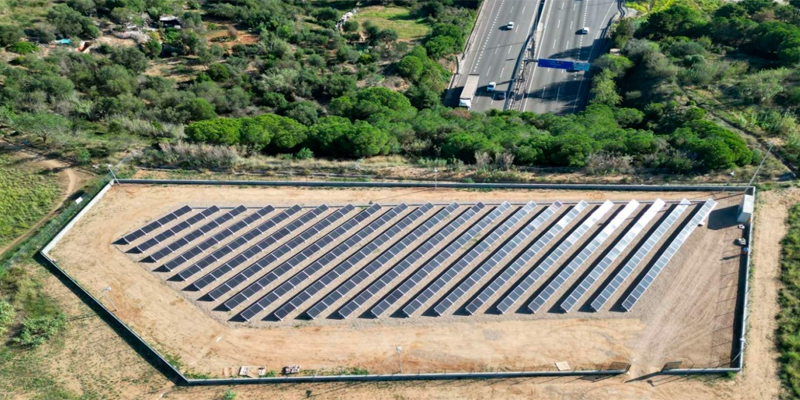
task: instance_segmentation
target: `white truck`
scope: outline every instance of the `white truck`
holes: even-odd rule
[[[470,74],[462,90],[459,100],[459,106],[468,108],[469,110],[472,106],[472,100],[477,90],[478,86],[478,82],[480,75],[476,74]]]

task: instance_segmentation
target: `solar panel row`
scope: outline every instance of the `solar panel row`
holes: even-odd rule
[[[630,311],[667,265],[672,258],[678,251],[701,222],[705,220],[716,205],[714,200],[708,199],[700,209],[674,239],[646,274],[629,295],[622,303],[622,308],[626,311]]]
[[[529,202],[518,210],[510,217],[484,237],[473,247],[445,269],[436,279],[421,292],[415,296],[409,304],[404,307],[402,311],[406,316],[410,316],[431,298],[437,295],[444,287],[473,262],[487,252],[487,250],[515,225],[532,211],[537,205],[533,202]],[[423,278],[433,271],[432,267],[429,272],[420,277],[409,287],[409,291]],[[389,304],[384,305],[386,308]]]
[[[279,242],[327,211],[328,207],[324,205],[312,210],[263,239],[227,262],[217,267],[189,286],[195,290],[201,290],[234,269],[254,258],[261,252],[265,250],[270,246]],[[215,300],[243,281],[241,277],[248,278],[278,259],[299,244],[303,242],[341,217],[346,213],[352,211],[353,207],[349,205],[332,213],[328,216],[310,227],[288,242],[281,245],[220,285],[213,289],[206,295],[206,299]]]
[[[351,248],[355,247],[359,243],[375,232],[381,227],[396,217],[409,206],[402,203],[371,223],[352,237],[309,265],[290,279],[268,294],[257,301],[254,308],[262,310],[279,299],[295,287],[299,287],[301,283],[326,266],[335,262],[338,257]],[[341,276],[352,267],[355,261],[364,257],[355,257],[358,253],[337,265],[276,310],[270,316],[281,321],[313,296],[326,287],[337,278]]]
[[[180,248],[197,239],[214,229],[236,217],[247,210],[245,206],[239,206],[208,223],[189,233],[152,254],[141,261],[146,262],[156,262],[173,253]]]
[[[546,273],[562,256],[566,254],[573,245],[601,218],[613,207],[612,201],[606,201],[599,207],[579,226],[543,261],[536,267],[521,281],[515,286],[513,290],[504,297],[497,306],[498,311],[504,313],[508,311],[534,283]]]
[[[564,229],[588,206],[588,203],[581,201],[573,207],[553,225],[540,237],[521,254],[483,289],[465,306],[466,313],[473,314],[481,307],[509,281]],[[557,201],[550,206],[544,213],[552,212],[554,214],[562,207],[562,203]]]
[[[600,277],[615,261],[633,241],[644,228],[664,206],[665,202],[658,198],[614,246],[600,262],[596,264],[580,283],[568,296],[560,305],[562,310],[569,312],[588,290],[598,281]]]
[[[640,206],[637,200],[631,200],[611,221],[607,223],[599,233],[567,264],[556,276],[528,305],[528,309],[534,313],[538,311],[567,281],[602,245],[623,222]]]
[[[186,205],[162,217],[127,235],[117,241],[116,243],[127,245],[170,222],[191,211],[191,207]]]
[[[329,232],[316,241],[256,280],[238,293],[221,304],[220,309],[229,311],[251,298],[261,290],[284,274],[315,254],[338,238],[342,238],[345,234],[379,211],[381,207],[376,204],[364,210]],[[295,249],[306,240],[311,237],[312,230],[308,230],[280,247],[291,250]],[[243,276],[247,278],[254,275],[258,270],[250,271],[252,267],[265,268],[271,260],[266,257],[264,258],[235,277]],[[323,229],[322,222],[311,228],[318,232]],[[290,282],[296,282],[296,276],[284,282],[282,286]],[[244,280],[234,281],[232,277],[231,283],[234,287]],[[210,292],[211,298],[216,299],[221,295]],[[353,211],[353,206],[348,206],[348,212]],[[343,208],[336,212],[343,212]],[[347,240],[355,238],[357,234]],[[257,303],[261,303],[260,299]]]
[[[409,226],[433,208],[433,204],[427,203],[414,211],[366,245],[362,247],[359,251],[349,257],[335,268],[333,274],[342,274],[364,259],[373,252],[400,233]],[[313,319],[317,317],[338,300],[344,297],[348,292],[367,279],[384,264],[382,259],[374,260],[368,264],[326,296],[312,307],[306,311],[306,315]]]
[[[184,281],[190,277],[216,262],[229,254],[234,254],[235,250],[253,240],[265,232],[281,223],[297,212],[302,208],[298,206],[293,206],[254,228],[211,253],[210,255],[205,257],[186,268],[176,275],[172,277],[173,280]],[[310,220],[316,216],[315,210],[302,215],[299,220]],[[248,255],[252,257],[254,249],[258,245],[249,247]],[[213,237],[215,238],[222,235],[225,231],[218,234]],[[227,236],[220,238],[223,239],[227,238]]]
[[[469,241],[484,230],[503,213],[511,207],[510,203],[504,202],[485,216],[476,224],[461,235],[432,259],[428,261],[388,295],[374,306],[370,311],[375,317],[379,317],[392,305],[399,299],[412,290],[418,283],[459,250],[467,246]],[[456,230],[475,216],[480,209],[475,209],[478,205],[483,208],[483,204],[479,203],[436,234],[431,240],[432,247],[437,245]],[[423,255],[419,257],[411,257],[403,262],[412,263]],[[419,253],[423,251],[427,252],[427,248],[418,248]],[[399,268],[407,268],[402,266]]]
[[[487,275],[518,247],[537,229],[549,219],[553,215],[555,210],[549,207],[538,216],[527,224],[523,229],[519,231],[494,254],[480,265],[449,294],[436,305],[433,310],[435,315],[442,315],[478,282]]]
[[[274,210],[273,206],[267,206],[263,208],[215,234],[210,238],[187,250],[179,256],[172,259],[164,264],[161,269],[168,271],[172,271],[184,263],[230,237]],[[302,209],[298,206],[294,206],[275,216],[242,236],[243,237],[250,237],[260,232],[268,229]],[[212,257],[207,257],[206,261],[199,261],[204,264],[198,271],[216,260]]]
[[[382,276],[371,284],[357,296],[349,301],[341,308],[337,311],[340,317],[345,318],[357,310],[367,301],[408,268],[416,261],[433,248],[427,241],[401,260]],[[371,270],[379,268],[410,246],[420,237],[459,208],[459,203],[453,203],[440,211],[430,219],[415,229],[390,248],[376,260],[365,268]]]
[[[154,237],[132,248],[127,252],[132,253],[142,253],[147,250],[160,243],[173,237],[178,233],[207,218],[220,210],[218,206],[212,206],[205,209],[200,212],[160,233]]]
[[[654,233],[649,236],[636,252],[612,279],[610,283],[605,287],[601,293],[590,305],[593,310],[598,311],[622,285],[625,281],[645,258],[655,247],[656,243],[661,239],[678,219],[685,211],[691,203],[684,198],[661,223]]]

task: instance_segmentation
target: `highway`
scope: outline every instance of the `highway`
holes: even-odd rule
[[[503,109],[506,101],[497,99],[495,94],[489,92],[485,89],[490,82],[497,82],[496,92],[507,92],[516,65],[524,45],[531,31],[539,6],[539,0],[486,0],[475,28],[475,36],[462,67],[462,73],[457,86],[463,87],[467,74],[480,74],[479,87],[473,102],[472,110],[481,111],[492,109]],[[505,28],[510,21],[516,24],[511,31]]]
[[[611,18],[619,12],[617,0],[549,0],[545,6],[540,26],[541,33],[537,32],[534,59],[543,58],[589,62],[604,54],[607,50]],[[551,112],[557,114],[571,113],[581,110],[585,105],[591,85],[591,75],[583,72],[569,72],[564,70],[535,67],[535,63],[531,63],[526,70],[527,76],[523,85],[525,89],[521,102],[515,109],[539,113]],[[579,34],[579,30],[584,27],[589,27],[589,34]]]
[[[455,83],[454,88],[463,87],[468,74],[480,74],[478,90],[473,100],[472,110],[504,109],[508,101],[497,99],[497,92],[508,92],[518,62],[525,58],[550,58],[566,60],[592,60],[604,54],[608,45],[608,31],[611,20],[619,10],[617,0],[545,0],[537,31],[533,33],[534,24],[541,7],[540,0],[485,0],[473,33],[472,38],[461,61],[460,73]],[[591,77],[584,73],[535,67],[535,62],[525,63],[524,76],[514,102],[508,102],[511,109],[543,113],[551,112],[559,114],[579,111],[585,104],[591,84]],[[534,55],[528,54],[523,47],[532,32],[535,40]],[[487,92],[486,87],[491,82],[497,82],[496,93]],[[582,27],[589,27],[589,35],[577,34]],[[511,21],[515,22],[514,30],[508,30],[504,27]]]

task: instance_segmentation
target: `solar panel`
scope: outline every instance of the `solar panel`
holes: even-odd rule
[[[599,279],[602,275],[616,260],[665,205],[663,200],[657,199],[635,223],[628,231],[623,238],[619,240],[600,262],[596,264],[580,283],[568,296],[560,305],[562,310],[569,312],[581,298]]]
[[[708,199],[700,209],[674,239],[646,274],[644,278],[640,281],[626,299],[622,302],[622,308],[626,311],[630,311],[651,285],[673,257],[678,251],[700,223],[706,219],[717,203],[713,199]]]
[[[213,235],[211,238],[207,239],[174,258],[165,263],[160,269],[167,271],[172,271],[187,261],[198,255],[203,253],[210,248],[232,236],[235,233],[257,221],[274,210],[273,206],[267,206],[261,209]],[[250,231],[246,236],[253,232],[262,232],[270,228],[284,220],[302,209],[298,206],[294,206],[277,215]]]
[[[376,317],[380,316],[399,299],[409,293],[424,279],[449,258],[458,251],[467,247],[472,239],[482,233],[503,213],[511,207],[510,203],[504,202],[502,204],[449,246],[446,253],[441,253],[418,270],[403,283],[371,309],[370,313]],[[445,268],[444,272],[430,285],[413,299],[410,304],[402,310],[409,317],[414,311],[434,295],[448,282],[501,236],[536,207],[536,203],[530,202],[514,213],[510,217],[484,237],[471,249],[460,257],[453,263]]]
[[[384,232],[375,239],[360,249],[353,255],[339,265],[334,270],[343,272],[349,269],[375,251],[381,246],[402,232],[409,226],[433,208],[432,204],[428,203],[413,211],[396,224]],[[375,260],[368,264],[316,304],[305,312],[312,319],[317,317],[329,307],[344,296],[351,290],[362,282],[367,279],[385,263],[385,260],[378,262]],[[383,255],[391,254],[386,251]]]
[[[577,228],[543,261],[536,267],[503,298],[496,308],[502,313],[507,312],[531,286],[553,266],[589,229],[613,207],[612,201],[606,201],[599,207]]]
[[[603,307],[603,306],[646,257],[656,244],[668,231],[685,211],[691,203],[684,198],[661,223],[657,229],[646,240],[639,248],[636,252],[603,290],[599,296],[590,304],[591,308],[596,311]]]
[[[407,279],[369,310],[373,316],[378,317],[400,298],[406,294],[418,283],[460,249],[466,246],[469,241],[484,230],[501,215],[511,207],[510,203],[504,202],[487,214],[465,232],[453,241],[435,256],[420,267]],[[407,259],[403,261],[393,268],[402,271],[406,270],[409,266],[419,259],[459,228],[474,217],[479,210],[471,209],[447,226],[426,242],[424,247],[418,249]],[[398,275],[392,275],[392,280]],[[378,290],[375,289],[370,297]],[[484,205],[479,203],[480,207]]]
[[[369,277],[395,257],[423,235],[429,231],[436,225],[458,209],[458,203],[453,203],[448,206],[440,210],[430,218],[412,230],[412,231],[390,247],[352,276],[305,313],[311,318],[315,318],[332,304]],[[361,304],[355,303],[351,304],[352,300],[345,305],[349,305],[345,315],[340,311],[341,317],[346,317],[351,312],[356,310]]]
[[[185,220],[180,222],[150,239],[128,250],[128,253],[141,253],[164,241],[168,240],[180,232],[203,220],[220,210],[217,206],[211,206]]]
[[[573,207],[552,226],[534,243],[527,248],[523,253],[519,255],[515,261],[508,266],[483,289],[478,294],[475,298],[466,305],[465,309],[467,313],[473,314],[495,294],[499,291],[504,284],[512,279],[518,272],[523,267],[528,263],[542,250],[585,209],[589,205],[585,201],[581,201]],[[556,211],[562,207],[561,202],[556,202],[548,208]]]
[[[377,213],[382,208],[376,204],[369,207],[335,228],[304,249],[299,251],[293,256],[276,267],[221,304],[219,309],[229,311],[246,301],[270,284],[302,262],[319,252],[326,246],[336,240],[342,238],[346,233]],[[230,285],[234,287],[267,266],[271,260],[267,259],[256,263],[229,281]],[[286,247],[290,250],[296,250],[302,242],[303,235],[300,235],[281,247]],[[209,292],[209,296],[213,301],[222,295],[214,290]],[[279,287],[280,288],[290,282],[296,282],[297,274]],[[358,233],[344,241],[351,242],[358,237]],[[318,233],[323,227],[318,224],[313,227]],[[352,211],[355,207],[349,206],[347,212]],[[312,263],[300,272],[316,264]],[[240,276],[244,278],[233,280]],[[253,269],[256,265],[258,269]]]
[[[165,257],[198,238],[205,235],[208,232],[229,221],[247,210],[245,206],[239,206],[208,223],[198,228],[175,241],[164,247],[142,260],[144,262],[154,262],[164,258]]]
[[[256,257],[261,252],[270,246],[289,236],[295,231],[306,225],[326,211],[328,207],[324,205],[316,208],[268,236],[235,257],[217,267],[190,285],[188,290],[201,290],[237,267]],[[263,257],[209,292],[206,297],[212,300],[218,299],[220,295],[226,293],[237,284],[242,282],[292,250],[298,245],[304,242],[342,216],[352,211],[353,207],[349,205],[332,213],[322,220],[316,223],[289,241],[279,246]]]
[[[247,321],[289,292],[300,285],[312,275],[333,262],[344,253],[358,244],[408,208],[405,204],[400,204],[373,221],[354,235],[332,249],[327,253],[320,257],[274,289],[249,306],[238,315],[235,319]],[[313,284],[307,287],[300,293],[295,296],[272,314],[274,318],[281,320],[324,287],[343,273],[354,264],[343,262],[322,276]],[[228,309],[232,309],[243,301],[235,296],[222,305]]]
[[[482,279],[506,257],[510,254],[526,240],[530,235],[550,218],[554,215],[557,210],[561,207],[561,203],[555,203],[546,209],[526,225],[523,229],[518,232],[487,260],[486,260],[477,268],[450,293],[435,306],[433,310],[434,314],[439,316],[442,315],[478,282]],[[415,304],[416,299],[402,310],[408,317],[425,302],[419,302],[417,306],[412,308],[411,306]]]
[[[567,281],[602,245],[639,206],[639,202],[635,200],[631,200],[611,221],[607,223],[599,233],[573,258],[571,262],[560,271],[556,276],[528,305],[528,309],[535,313],[546,303],[549,298],[559,290]]]
[[[422,259],[454,232],[474,217],[484,206],[481,202],[474,206],[451,221],[447,224],[435,234],[429,238],[391,268],[379,279],[369,286],[354,299],[347,303],[338,313],[345,318],[350,314],[359,308],[379,291],[388,285],[401,274],[409,268],[416,262]]]
[[[123,244],[127,245],[170,222],[191,211],[191,207],[186,205],[162,217],[127,235],[117,241],[116,244]]]
[[[234,238],[233,240],[186,268],[178,274],[170,278],[173,280],[183,281],[219,260],[254,239],[268,230],[281,223],[302,209],[300,206],[293,206],[254,228],[242,235]],[[216,234],[210,239],[204,242],[199,245],[207,248],[224,240],[231,236],[230,232],[235,228],[241,229],[240,224],[234,224],[233,226]],[[316,216],[312,210],[311,214],[307,213],[300,217],[302,219],[311,219],[309,215]]]

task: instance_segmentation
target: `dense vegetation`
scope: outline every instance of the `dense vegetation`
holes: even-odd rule
[[[642,23],[626,20],[616,29],[615,40],[624,50],[618,55],[607,55],[596,62],[592,105],[579,115],[556,116],[506,112],[474,113],[442,106],[442,95],[449,81],[453,55],[462,50],[474,19],[474,2],[419,0],[397,0],[384,3],[408,10],[408,19],[429,26],[428,33],[416,43],[400,35],[419,35],[418,28],[394,30],[355,16],[340,26],[336,21],[355,4],[349,2],[251,1],[116,1],[72,0],[51,8],[40,22],[30,22],[23,31],[13,24],[0,25],[0,40],[10,47],[23,37],[38,38],[43,47],[56,38],[88,39],[109,33],[103,24],[100,31],[89,20],[112,22],[111,32],[124,24],[156,27],[149,41],[133,46],[101,44],[84,53],[55,48],[16,56],[0,67],[5,84],[0,88],[1,120],[31,142],[83,163],[111,157],[122,151],[156,145],[137,160],[145,163],[191,167],[232,168],[234,159],[256,154],[353,159],[390,154],[440,159],[453,164],[464,163],[493,164],[505,169],[514,166],[583,167],[592,172],[626,172],[644,168],[683,174],[742,167],[761,158],[739,135],[710,122],[704,109],[682,98],[676,87],[701,68],[703,55],[719,47],[714,38],[690,41],[687,35],[703,32],[711,17],[704,12],[676,4],[652,15]],[[178,30],[156,21],[163,15],[178,15],[183,29]],[[166,60],[181,62],[182,67],[164,74]],[[756,82],[745,91],[750,98],[758,98],[760,87]],[[221,21],[230,21],[223,35],[209,33],[220,29]],[[181,140],[202,145],[186,147]]]
[[[784,287],[780,292],[779,300],[781,309],[778,319],[778,344],[781,351],[781,375],[784,385],[789,392],[789,398],[795,398],[800,397],[800,204],[791,207],[788,218],[789,230],[782,243],[781,277]]]

